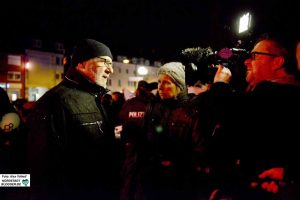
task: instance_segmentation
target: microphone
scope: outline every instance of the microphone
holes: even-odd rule
[[[5,133],[8,133],[19,127],[20,123],[20,118],[18,114],[13,112],[9,112],[11,113],[6,113],[2,118],[0,124],[1,131]]]

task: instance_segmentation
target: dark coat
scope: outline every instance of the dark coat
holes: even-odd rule
[[[289,175],[293,174],[290,178],[293,180],[299,168],[299,163],[297,160],[299,149],[299,143],[297,137],[300,132],[298,116],[300,112],[300,108],[299,104],[300,100],[300,89],[299,84],[287,83],[280,83],[264,81],[257,85],[253,91],[247,94],[244,114],[240,117],[244,120],[240,124],[244,126],[243,136],[241,141],[243,142],[243,158],[241,162],[250,174],[258,174],[267,169],[274,167],[283,167],[289,170]]]
[[[70,69],[64,80],[58,85],[50,90],[37,101],[33,110],[27,121],[28,133],[28,161],[31,178],[31,182],[32,198],[41,199],[113,199],[114,195],[118,196],[116,190],[118,173],[115,158],[116,152],[113,128],[104,110],[100,104],[100,97],[107,92],[105,89],[90,82],[81,75],[75,69]]]
[[[193,114],[193,110],[189,110],[186,106],[187,105],[188,97],[186,93],[182,93],[176,100],[164,101],[159,100],[151,103],[146,112],[145,119],[144,132],[141,133],[139,138],[133,145],[134,152],[131,156],[126,158],[125,163],[126,173],[123,178],[124,182],[122,194],[122,199],[190,199],[195,198],[197,192],[199,192],[198,184],[201,168],[199,160],[202,151],[201,144],[201,137],[198,133],[198,123],[197,119]]]
[[[201,156],[201,162],[205,164],[209,170],[209,173],[207,179],[207,185],[209,185],[208,191],[211,192],[217,188],[224,193],[230,193],[237,183],[237,178],[239,167],[237,164],[239,151],[239,142],[236,133],[232,128],[236,123],[234,120],[236,116],[235,109],[237,99],[237,95],[228,84],[218,82],[213,84],[209,90],[196,96],[191,99],[192,104],[190,106],[197,110],[197,117],[199,121],[199,131],[203,139],[202,146],[204,150]]]
[[[224,83],[214,84],[210,91],[196,98],[198,106],[201,125],[200,128],[204,139],[205,153],[208,163],[212,168],[211,172],[214,178],[210,180],[215,182],[223,194],[228,194],[235,199],[288,199],[295,199],[295,189],[299,184],[299,164],[297,153],[299,150],[298,133],[300,133],[299,125],[297,116],[300,112],[300,90],[299,83],[294,81],[286,82],[277,82],[263,81],[255,87],[252,91],[245,93],[230,92]],[[265,191],[258,187],[254,189],[250,187],[251,182],[262,182],[257,176],[264,171],[275,167],[281,167],[285,168],[285,178],[283,181],[286,185],[278,194],[274,195]],[[281,195],[293,195],[288,197],[281,197]],[[281,191],[286,191],[293,194],[286,194]]]
[[[300,150],[298,136],[300,132],[298,116],[300,112],[300,90],[299,83],[293,81],[289,81],[282,82],[274,80],[275,81],[264,81],[258,84],[253,90],[241,95],[235,100],[234,113],[232,126],[239,146],[237,150],[239,159],[239,166],[240,184],[236,191],[237,199],[241,199],[245,200],[250,199],[299,199],[295,197],[297,189],[292,189],[299,187],[299,161],[297,153]],[[279,192],[275,195],[269,192],[264,191],[259,187],[251,188],[249,183],[254,182],[262,183],[266,179],[259,179],[257,176],[266,170],[277,167],[281,167],[285,169],[284,174],[284,181],[285,187],[280,188]]]
[[[135,135],[140,133],[144,123],[144,119],[146,110],[151,100],[149,97],[136,96],[126,101],[123,105],[120,111],[119,115],[119,119],[120,123],[123,127],[121,138],[122,138],[122,143],[125,144],[128,139],[131,143],[133,139],[134,141],[138,136]]]

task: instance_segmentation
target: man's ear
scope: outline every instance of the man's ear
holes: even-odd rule
[[[273,65],[275,69],[273,70],[278,70],[279,69],[283,67],[281,66],[283,66],[285,62],[285,58],[283,56],[279,56],[274,59],[275,64]]]
[[[84,69],[84,65],[82,63],[78,63],[76,67],[75,68],[79,70],[82,69],[80,70]]]
[[[88,73],[86,71],[86,69],[84,63],[78,63],[76,67],[75,68],[76,70],[82,74]]]
[[[285,62],[285,58],[282,56],[281,56],[277,57],[277,58],[280,65],[281,66],[283,66]]]

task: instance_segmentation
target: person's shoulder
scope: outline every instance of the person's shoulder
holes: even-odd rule
[[[300,82],[296,81],[292,81],[281,83],[281,82],[263,81],[257,85],[254,89],[254,91],[270,91],[274,90],[279,92],[280,91],[282,90],[287,91],[299,91],[300,89]]]
[[[124,102],[124,104],[130,104],[137,101],[137,97],[133,97],[129,99]]]
[[[91,94],[88,92],[83,90],[79,90],[79,89],[75,87],[71,87],[66,84],[63,83],[65,82],[61,82],[61,83],[52,88],[46,92],[43,96],[43,100],[48,102],[49,100],[51,101],[55,101],[52,103],[55,103],[57,101],[63,102],[64,100],[67,101],[73,99],[77,99],[81,96],[85,94],[90,96]],[[50,101],[49,103],[51,103]]]
[[[193,106],[197,107],[206,101],[206,100],[209,96],[210,93],[208,91],[204,91],[206,92],[200,93],[201,94],[191,96],[186,103],[187,106],[192,106],[193,108]]]
[[[62,97],[64,93],[61,89],[61,88],[60,84],[50,89],[42,95],[39,99],[34,102],[31,109],[34,112],[32,113],[36,112],[34,111],[41,112],[43,109],[44,111],[53,109],[59,102],[61,102],[60,100]]]

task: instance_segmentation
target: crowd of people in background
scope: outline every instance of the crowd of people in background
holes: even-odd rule
[[[113,55],[106,44],[92,39],[85,39],[78,41],[73,50],[70,66],[63,81],[47,92],[36,102],[21,100],[11,103],[4,89],[0,88],[0,126],[0,174],[30,174],[30,188],[1,190],[0,199],[50,200],[63,199],[153,200],[163,199],[182,200],[246,200],[250,199],[279,200],[299,200],[299,162],[297,158],[299,144],[297,135],[300,131],[297,116],[300,112],[300,40],[293,44],[287,44],[280,39],[267,34],[259,37],[244,62],[246,87],[243,91],[235,89],[231,83],[232,75],[230,68],[218,64],[213,82],[196,94],[189,94],[184,63],[180,59],[165,63],[158,70],[158,83],[150,83],[144,80],[139,81],[133,96],[126,100],[123,92],[111,91],[107,87],[107,81],[113,72]],[[195,85],[202,81],[197,79]]]

